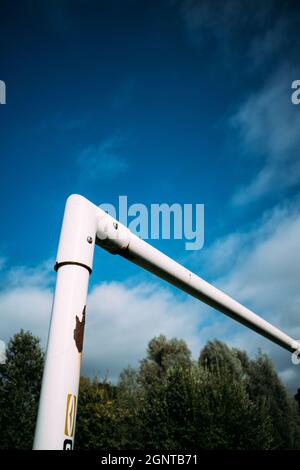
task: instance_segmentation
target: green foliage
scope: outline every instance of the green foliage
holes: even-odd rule
[[[188,371],[191,366],[191,354],[184,341],[174,338],[168,341],[165,336],[162,335],[151,340],[148,346],[147,357],[141,363],[138,375],[138,380],[141,390],[139,406],[139,420],[143,423],[141,436],[148,447],[156,449],[175,449],[178,441],[178,435],[181,435],[183,423],[179,420],[183,414],[186,420],[186,410],[176,415],[179,409],[185,408],[186,402],[183,398],[185,396],[186,384],[185,371]],[[171,422],[177,422],[178,431],[174,433],[174,427]]]
[[[226,370],[222,372],[214,372],[208,369],[202,368],[197,371],[199,375],[199,385],[195,387],[195,420],[199,425],[197,439],[197,447],[208,449],[266,449],[270,448],[270,442],[272,438],[270,422],[269,418],[264,411],[263,406],[259,407],[257,403],[251,401],[247,393],[245,383],[237,378],[233,373]]]
[[[127,417],[120,423],[119,432],[119,449],[136,449],[143,448],[141,436],[144,428],[140,411],[141,404],[143,399],[143,388],[140,384],[138,371],[130,367],[128,367],[121,372],[117,389],[117,399],[119,406],[123,409],[127,410]]]
[[[300,431],[299,418],[297,415],[296,402],[288,394],[285,388],[281,382],[275,370],[269,357],[265,354],[259,353],[255,361],[250,361],[247,373],[247,388],[250,398],[255,401],[258,397],[265,402],[268,414],[272,423],[273,429],[272,438],[273,436],[272,447],[275,449],[300,449],[300,443],[299,435]]]
[[[0,365],[0,449],[32,449],[34,431],[43,369],[44,356],[40,346],[39,339],[35,337],[29,332],[25,332],[22,330],[17,334],[8,342],[6,356],[6,364]]]
[[[216,341],[209,341],[202,351],[199,357],[199,366],[211,371],[213,373],[217,375],[224,374],[228,374],[236,379],[240,379],[243,374],[243,369],[241,361],[238,356],[237,351],[231,349],[224,343],[220,341],[214,340]]]
[[[142,361],[142,366],[144,366],[148,363],[156,366],[156,368],[158,375],[161,375],[167,371],[171,367],[179,365],[183,367],[189,367],[191,363],[191,353],[188,348],[185,342],[176,338],[169,340],[163,335],[158,336],[160,337],[155,337],[149,342],[146,360]]]
[[[99,449],[108,448],[113,449],[119,447],[119,428],[123,421],[127,419],[129,413],[126,409],[119,406],[115,398],[116,394],[114,387],[106,383],[99,383],[96,379],[92,380],[87,378],[81,378],[80,384],[78,408],[78,412],[76,436],[76,449]]]
[[[300,388],[298,388],[297,392],[294,397],[297,403],[299,415],[300,415]]]
[[[194,375],[193,376],[194,366],[191,364],[189,368],[185,368],[180,364],[175,364],[173,368],[168,371],[165,394],[168,417],[168,439],[166,442],[166,448],[175,449],[186,449],[195,447],[195,440],[197,425],[193,406],[194,402],[194,391],[195,389],[193,381]]]
[[[251,360],[244,351],[230,348],[220,341],[210,341],[202,350],[197,363],[192,361],[190,352],[184,341],[175,338],[168,340],[163,335],[149,341],[146,359],[142,360],[138,369],[126,368],[121,374],[117,385],[81,377],[80,385],[75,445],[76,449],[155,449],[159,450],[208,449],[300,449],[300,417],[297,400],[289,396],[267,356],[259,353],[255,360]],[[29,333],[21,331],[10,340],[7,351],[7,363],[0,366],[0,428],[1,448],[31,448],[36,417],[43,363],[43,356],[38,340]]]

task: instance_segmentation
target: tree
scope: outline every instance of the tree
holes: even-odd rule
[[[149,343],[147,351],[147,357],[141,363],[138,376],[138,381],[140,385],[142,392],[140,396],[139,418],[143,425],[142,437],[144,446],[157,449],[169,449],[174,448],[174,443],[172,431],[170,425],[170,395],[169,380],[172,375],[172,371],[179,368],[183,370],[191,368],[191,354],[185,342],[174,338],[168,341],[165,336],[161,335],[152,339]],[[175,388],[172,395],[176,394]]]
[[[199,366],[204,368],[212,372],[221,374],[226,373],[231,375],[237,379],[241,378],[243,374],[243,369],[241,361],[238,356],[237,351],[231,349],[224,343],[217,340],[208,342],[201,352],[199,358]]]
[[[119,427],[119,440],[121,449],[143,449],[143,423],[141,419],[140,410],[143,397],[143,389],[138,379],[139,375],[137,370],[131,367],[127,367],[121,372],[118,383],[117,390],[117,399],[119,407],[127,412],[126,419],[123,420]]]
[[[298,388],[297,392],[294,397],[297,403],[299,415],[300,413],[300,388]]]
[[[116,449],[120,448],[120,437],[119,430],[121,425],[128,415],[128,411],[119,407],[116,398],[116,387],[106,382],[100,383],[95,379],[91,379],[82,377],[80,380],[80,385],[75,443],[75,449]]]
[[[256,378],[253,372],[257,367],[245,352],[231,348],[219,341],[210,341],[202,351],[197,365],[191,360],[190,353],[185,343],[176,339],[167,340],[163,335],[150,341],[146,358],[142,360],[138,371],[128,368],[122,374],[118,386],[119,405],[129,411],[129,421],[123,421],[123,431],[128,439],[121,441],[126,448],[130,448],[130,442],[134,442],[134,448],[173,449],[269,449],[277,447],[275,427],[279,424],[273,418],[270,403],[270,396],[279,393],[275,384],[279,384],[289,401],[288,395],[275,372],[276,379],[269,388],[269,396],[258,389],[253,393]],[[285,424],[290,435],[289,440],[295,446],[298,429],[295,407],[291,407]]]
[[[195,374],[197,375],[198,369],[196,365],[192,364],[188,367],[177,364],[168,371],[165,390],[165,394],[168,422],[168,438],[166,448],[175,449],[190,449],[195,447],[198,424],[196,420],[195,408],[193,406],[194,401],[195,379]]]
[[[0,448],[5,449],[32,449],[34,432],[37,414],[44,360],[44,354],[40,346],[40,342],[38,338],[33,336],[31,332],[22,330],[13,336],[7,345],[6,358],[6,363],[0,366]]]
[[[273,448],[278,449],[293,449],[300,448],[300,422],[295,401],[288,393],[278,376],[269,357],[267,355],[260,352],[255,360],[251,361],[247,373],[247,388],[250,398],[254,401],[257,397],[265,401],[272,424],[273,428]]]
[[[146,359],[141,361],[140,374],[140,381],[150,383],[154,380],[163,380],[166,376],[167,371],[174,366],[180,366],[183,368],[187,368],[191,366],[191,354],[185,342],[176,338],[168,339],[163,335],[161,335],[152,339],[148,344],[147,355]]]
[[[247,388],[246,373],[250,360],[244,352],[229,348],[226,344],[219,341],[210,341],[202,351],[199,358],[200,376],[200,385],[196,391],[198,395],[196,401],[198,408],[198,421],[200,425],[200,430],[198,438],[198,445],[202,448],[243,449],[269,449],[272,444],[272,426],[264,401],[250,398]]]

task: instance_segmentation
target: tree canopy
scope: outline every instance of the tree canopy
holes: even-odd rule
[[[147,354],[136,369],[129,367],[123,370],[116,385],[107,381],[82,377],[80,383],[75,449],[155,449],[159,450],[208,449],[300,449],[300,435],[299,390],[295,397],[291,397],[281,382],[268,356],[259,352],[255,359],[250,359],[246,352],[232,348],[217,340],[208,342],[200,353],[198,361],[194,361],[185,342],[176,338],[168,339],[162,335],[151,340],[148,345]],[[7,362],[0,366],[0,448],[9,448],[24,449],[32,446],[44,358],[38,339],[22,330],[10,340],[7,349]]]
[[[28,449],[32,448],[42,376],[44,360],[44,354],[40,346],[40,341],[29,332],[21,331],[10,340],[7,346],[5,364],[0,364],[0,449]]]

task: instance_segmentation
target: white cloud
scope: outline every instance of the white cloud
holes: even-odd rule
[[[48,260],[36,267],[29,267],[19,266],[13,267],[5,273],[5,277],[2,280],[0,294],[0,339],[8,342],[9,338],[21,329],[30,330],[35,335],[39,336],[42,340],[42,343],[45,348],[48,331],[51,307],[52,303],[52,294],[54,277],[52,273],[53,269],[53,262]]]
[[[195,300],[176,295],[168,289],[157,284],[134,283],[130,282],[123,284],[117,282],[103,283],[94,287],[89,295],[87,303],[87,315],[83,363],[83,373],[94,375],[99,374],[104,375],[107,370],[111,379],[116,379],[120,371],[129,364],[136,365],[145,355],[147,344],[151,338],[162,333],[170,337],[174,336],[185,339],[196,358],[208,335],[199,334],[199,327],[206,324],[210,316],[207,308]],[[13,268],[7,273],[5,286],[0,292],[0,338],[7,342],[11,336],[22,328],[30,331],[41,338],[43,347],[45,347],[48,332],[53,293],[53,283],[54,275],[50,275],[50,269],[45,273],[47,263],[30,270],[20,267]]]
[[[7,261],[8,260],[4,257],[1,257],[0,255],[0,271],[3,269]]]
[[[259,347],[270,354],[282,378],[292,391],[299,387],[299,367],[292,364],[290,354],[252,331],[190,297],[178,294],[160,281],[152,284],[127,280],[127,283],[112,282],[96,285],[89,294],[87,305],[87,315],[83,361],[83,374],[104,375],[108,370],[108,376],[115,380],[121,370],[129,364],[136,365],[145,355],[147,344],[151,338],[162,333],[169,337],[184,338],[196,359],[200,350],[209,339],[216,338],[243,349],[253,356]],[[300,339],[299,311],[300,307],[300,292],[298,282],[300,278],[300,216],[298,199],[288,204],[279,206],[268,212],[247,230],[228,235],[211,246],[200,260],[202,273],[210,264],[214,284],[296,339]],[[28,329],[42,338],[42,344],[46,344],[52,300],[54,275],[46,275],[48,263],[31,270],[14,268],[8,276],[0,295],[0,339],[6,341],[21,328]]]
[[[254,92],[250,91],[248,99],[243,103],[231,121],[241,138],[241,149],[235,149],[243,154],[241,161],[247,155],[249,159],[255,159],[255,175],[236,189],[232,202],[236,205],[243,205],[275,191],[280,191],[296,186],[300,181],[300,160],[299,156],[300,140],[300,116],[299,109],[291,103],[291,84],[299,75],[297,42],[298,26],[295,20],[298,11],[291,8],[279,9],[275,2],[254,0],[250,2],[242,2],[238,0],[215,0],[214,2],[206,0],[181,0],[179,10],[189,41],[198,48],[209,47],[212,53],[219,53],[218,60],[223,62],[223,66],[234,70],[238,69],[241,82],[249,83],[249,76],[257,81],[266,76],[265,70],[270,73],[269,79]],[[248,64],[240,66],[242,59],[248,59]],[[234,140],[237,141],[237,135],[233,135]],[[258,73],[261,66],[262,75]]]
[[[232,199],[233,205],[242,206],[270,194],[293,188],[300,183],[300,160],[299,156],[300,140],[300,117],[299,108],[291,103],[291,82],[299,77],[297,41],[298,34],[297,11],[292,8],[279,9],[275,2],[254,0],[250,2],[242,2],[238,0],[181,0],[179,10],[190,42],[200,48],[209,47],[212,53],[218,53],[218,62],[223,61],[222,65],[238,72],[240,82],[249,87],[249,77],[257,83],[263,78],[264,82],[259,85],[256,91],[250,90],[248,97],[241,105],[231,120],[234,131],[232,138],[236,142],[240,136],[241,146],[233,149],[241,158],[233,164],[242,167],[244,162],[248,172],[253,171],[251,175],[237,187]],[[265,82],[266,73],[270,74]]]
[[[111,137],[104,140],[96,145],[92,145],[84,149],[80,154],[78,158],[78,163],[81,173],[81,175],[88,179],[92,179],[111,180],[123,173],[129,166],[128,162],[124,156],[124,139],[117,135]]]
[[[211,272],[215,279],[215,283],[218,287],[297,340],[300,340],[300,324],[299,320],[300,302],[300,291],[299,287],[300,271],[300,221],[299,200],[295,199],[288,204],[276,207],[268,212],[247,231],[231,234],[215,242],[207,251],[201,262],[211,266]],[[230,344],[245,350],[253,356],[259,347],[270,354],[282,378],[292,390],[300,386],[300,367],[292,364],[290,354],[267,340],[243,327],[234,327],[226,339]]]
[[[31,287],[38,288],[44,288],[49,286],[53,280],[53,275],[54,259],[49,259],[37,266],[13,266],[7,271],[5,279],[5,283],[11,288],[22,287],[26,285],[27,288]]]
[[[145,355],[146,347],[150,339],[162,333],[169,337],[178,337],[186,340],[195,357],[199,355],[200,347],[204,345],[203,335],[199,333],[199,325],[206,321],[207,315],[205,308],[192,299],[187,298],[183,300],[179,297],[172,294],[170,290],[154,284],[139,284],[134,287],[124,284],[113,282],[96,286],[91,293],[88,300],[88,310],[85,343],[84,366],[91,373],[104,373],[107,368],[114,379],[122,368],[130,364],[135,366]]]
[[[38,336],[42,339],[42,343],[45,347],[48,330],[52,300],[52,291],[38,287],[29,287],[25,285],[22,287],[12,288],[0,293],[0,331],[1,339],[8,341],[10,337],[21,329],[30,330],[33,334]]]
[[[258,166],[258,170],[253,179],[237,190],[233,197],[233,203],[239,205],[246,204],[274,191],[281,191],[294,186],[300,183],[300,160],[299,156],[300,140],[300,116],[299,109],[291,103],[291,83],[297,74],[295,69],[289,66],[285,66],[280,69],[266,84],[261,90],[251,95],[232,119],[232,124],[239,134],[241,139],[243,158],[254,158]]]
[[[0,340],[0,364],[4,364],[6,361],[6,346],[4,341]]]

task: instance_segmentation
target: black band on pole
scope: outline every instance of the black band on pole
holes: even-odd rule
[[[80,266],[85,268],[89,271],[90,275],[92,273],[92,269],[88,266],[82,263],[73,261],[65,261],[58,263],[57,261],[54,267],[55,271],[57,272],[59,268],[65,265],[75,265]]]

